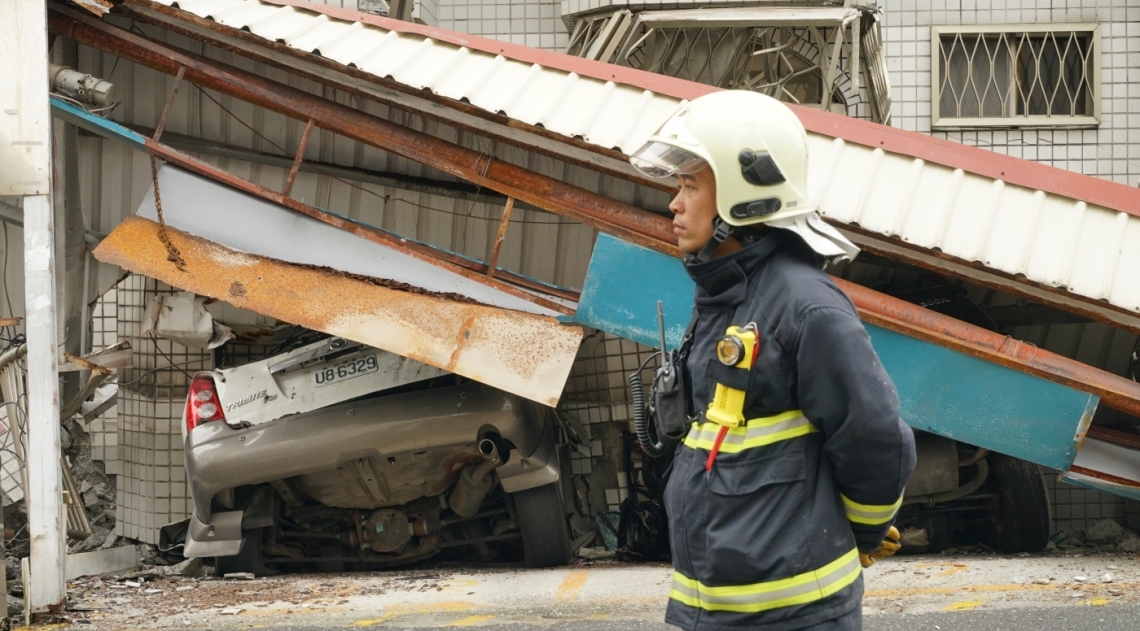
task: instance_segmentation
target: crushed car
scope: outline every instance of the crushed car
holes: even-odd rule
[[[244,572],[265,575],[289,569],[368,569],[413,563],[447,551],[483,560],[514,555],[534,567],[567,564],[571,558],[568,514],[574,510],[570,497],[566,432],[552,409],[401,356],[339,338],[325,338],[245,365],[197,373],[191,382],[183,419],[185,466],[194,509],[188,522],[164,529],[167,539],[184,540],[184,557],[215,557],[217,573]]]

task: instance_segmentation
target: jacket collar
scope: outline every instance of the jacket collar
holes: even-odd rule
[[[698,288],[695,299],[698,306],[735,306],[746,298],[748,277],[785,244],[786,230],[770,230],[763,234],[752,243],[730,254],[702,263],[685,263],[685,268]]]

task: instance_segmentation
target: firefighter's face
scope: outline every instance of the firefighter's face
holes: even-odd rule
[[[713,222],[717,216],[716,201],[716,182],[711,168],[707,167],[690,175],[683,174],[678,176],[680,186],[677,194],[670,204],[668,209],[674,214],[673,225],[680,249],[687,254],[697,254],[712,236],[714,231]]]

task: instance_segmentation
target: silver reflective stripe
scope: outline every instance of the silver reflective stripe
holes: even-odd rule
[[[858,503],[841,494],[842,499],[848,520],[857,523],[872,525],[879,525],[887,523],[893,519],[900,507],[903,500],[901,496],[896,502],[890,505],[870,505]]]
[[[756,612],[813,602],[828,597],[854,582],[860,574],[861,568],[857,550],[853,550],[819,570],[779,580],[748,585],[708,587],[675,571],[671,598],[687,605],[708,610],[720,610],[742,612]]]
[[[798,409],[770,417],[748,420],[744,426],[729,428],[720,447],[720,453],[738,453],[747,449],[764,446],[818,431]],[[714,422],[694,423],[684,441],[685,446],[695,449],[712,450],[722,426]]]

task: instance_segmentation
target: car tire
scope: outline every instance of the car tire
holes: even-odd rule
[[[566,565],[571,561],[570,539],[567,518],[559,489],[560,483],[553,483],[512,494],[523,543],[525,564],[530,567],[548,567]]]
[[[243,530],[244,544],[237,555],[215,558],[215,574],[219,578],[232,573],[251,573],[257,577],[271,576],[278,573],[263,564],[262,547],[264,532],[263,528]]]
[[[983,541],[1002,553],[1035,552],[1043,550],[1049,541],[1051,520],[1047,488],[1043,477],[1037,465],[1023,460],[1000,454],[994,454],[989,457],[990,471],[993,492],[996,496],[990,511],[990,523],[983,534]]]

